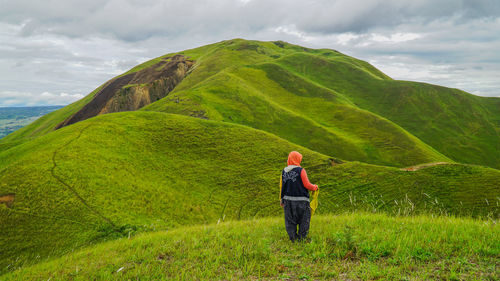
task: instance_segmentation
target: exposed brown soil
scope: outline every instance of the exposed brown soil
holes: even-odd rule
[[[342,160],[333,158],[329,158],[329,159],[331,166],[334,166],[339,165],[345,163]]]
[[[438,165],[442,165],[451,164],[447,162],[433,162],[435,163],[430,163],[419,165],[403,168],[400,170],[409,171],[416,171],[421,169]]]
[[[11,208],[13,204],[15,199],[15,194],[13,193],[9,193],[11,194],[0,195],[0,204],[4,204],[9,208]]]
[[[182,55],[174,55],[176,56],[165,58],[156,64],[137,72],[118,77],[110,81],[95,95],[93,99],[80,110],[57,126],[56,129],[102,114],[123,111],[131,111],[139,109],[147,105],[164,97],[178,85],[188,73],[189,69],[193,66],[194,61],[188,60]]]

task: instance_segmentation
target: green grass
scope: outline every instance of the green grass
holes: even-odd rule
[[[427,214],[452,214],[497,219],[498,215],[500,171],[477,166],[451,165],[438,166],[408,173],[395,168],[371,165],[355,162],[332,166],[328,157],[265,132],[234,124],[163,113],[139,111],[104,115],[77,123],[0,153],[0,194],[16,193],[16,198],[12,210],[0,203],[0,242],[2,249],[0,256],[0,269],[4,271],[54,256],[59,256],[75,249],[133,233],[163,229],[171,229],[187,225],[212,223],[222,220],[237,220],[278,215],[281,211],[278,203],[279,172],[284,166],[289,151],[298,149],[304,156],[303,166],[308,169],[311,180],[322,187],[319,214],[338,213],[348,210],[359,210],[400,215]]]
[[[16,193],[16,200],[11,210],[0,204],[0,240],[2,247],[0,262],[3,271],[13,258],[34,261],[36,256],[46,257],[59,254],[73,248],[122,235],[128,229],[140,231],[171,228],[183,225],[216,221],[227,213],[228,218],[242,218],[265,216],[260,210],[270,207],[270,202],[276,202],[277,176],[290,150],[300,149],[308,159],[309,163],[317,163],[326,157],[299,147],[269,134],[244,127],[160,113],[140,112],[131,112],[119,114],[109,114],[69,126],[0,153],[0,193]],[[254,197],[266,199],[248,204]]]
[[[341,57],[329,58],[319,57],[304,53],[300,53],[280,59],[280,63],[283,67],[345,96],[359,107],[386,118],[396,123],[443,154],[459,162],[486,165],[496,168],[500,167],[500,102],[500,98],[488,98],[471,95],[462,91],[429,84],[385,79],[377,79],[368,73],[364,73],[364,69],[355,66]]]
[[[497,269],[500,250],[498,242],[500,231],[498,224],[492,222],[444,217],[419,216],[415,217],[390,217],[386,215],[360,214],[345,214],[337,216],[316,216],[312,218],[309,243],[290,243],[287,238],[282,218],[272,218],[198,226],[138,235],[84,249],[80,251],[2,276],[3,280],[218,280],[428,280],[496,280],[500,277]]]
[[[500,189],[498,185],[500,174],[498,170],[476,166],[455,164],[436,166],[427,168],[413,172],[403,171],[393,168],[370,165],[356,162],[352,162],[323,170],[319,167],[312,167],[308,169],[315,177],[316,181],[326,192],[321,193],[320,204],[323,210],[333,210],[337,212],[341,210],[376,212],[384,212],[396,215],[434,214],[468,216],[498,219],[500,212]]]
[[[367,63],[331,50],[314,50],[282,42],[263,42],[235,39],[180,52],[196,62],[189,75],[166,97],[138,111],[102,115],[53,131],[54,127],[80,109],[99,89],[79,101],[45,116],[0,141],[0,196],[15,193],[12,209],[0,202],[0,274],[20,270],[4,278],[33,279],[56,277],[60,279],[132,279],[137,276],[188,279],[190,273],[201,278],[243,279],[274,278],[317,279],[375,279],[405,276],[409,279],[493,279],[497,278],[498,245],[490,246],[498,237],[497,221],[500,214],[500,171],[486,166],[499,167],[500,99],[475,97],[457,90],[419,83],[393,80]],[[310,180],[321,187],[320,202],[310,244],[299,246],[287,244],[279,220],[261,218],[281,215],[278,199],[279,174],[291,149],[304,154],[303,167],[307,169]],[[450,163],[410,172],[396,168],[435,161]],[[150,67],[166,55],[132,68],[128,73]],[[341,216],[339,221],[330,215],[359,211],[372,214]],[[105,244],[100,243],[137,234],[133,240],[123,239]],[[345,164],[332,166],[332,158],[345,160]],[[352,260],[343,260],[348,250],[353,253]],[[218,227],[212,224],[224,221],[232,222]],[[317,261],[317,271],[308,265]],[[62,266],[63,259],[69,259],[69,264]],[[484,165],[459,164],[454,161]],[[457,219],[452,216],[476,218]]]

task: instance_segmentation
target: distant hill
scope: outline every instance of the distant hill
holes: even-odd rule
[[[63,106],[37,106],[35,107],[0,107],[0,139],[13,132],[31,123],[42,116],[47,114],[62,107]]]

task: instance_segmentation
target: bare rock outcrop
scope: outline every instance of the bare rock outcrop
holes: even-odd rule
[[[102,114],[123,111],[133,111],[141,108],[166,96],[181,82],[188,73],[189,69],[193,66],[194,61],[186,59],[183,55],[176,55],[174,56],[165,58],[153,65],[137,72],[118,77],[106,83],[90,102],[83,107],[77,112],[58,125],[56,129]]]

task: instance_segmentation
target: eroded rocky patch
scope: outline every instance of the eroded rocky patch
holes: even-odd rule
[[[189,70],[195,62],[187,59],[184,55],[174,55],[176,56],[163,58],[160,62],[137,72],[118,77],[110,81],[96,94],[92,100],[76,113],[58,125],[56,129],[102,114],[123,111],[133,111],[141,108],[166,96],[187,76]]]

